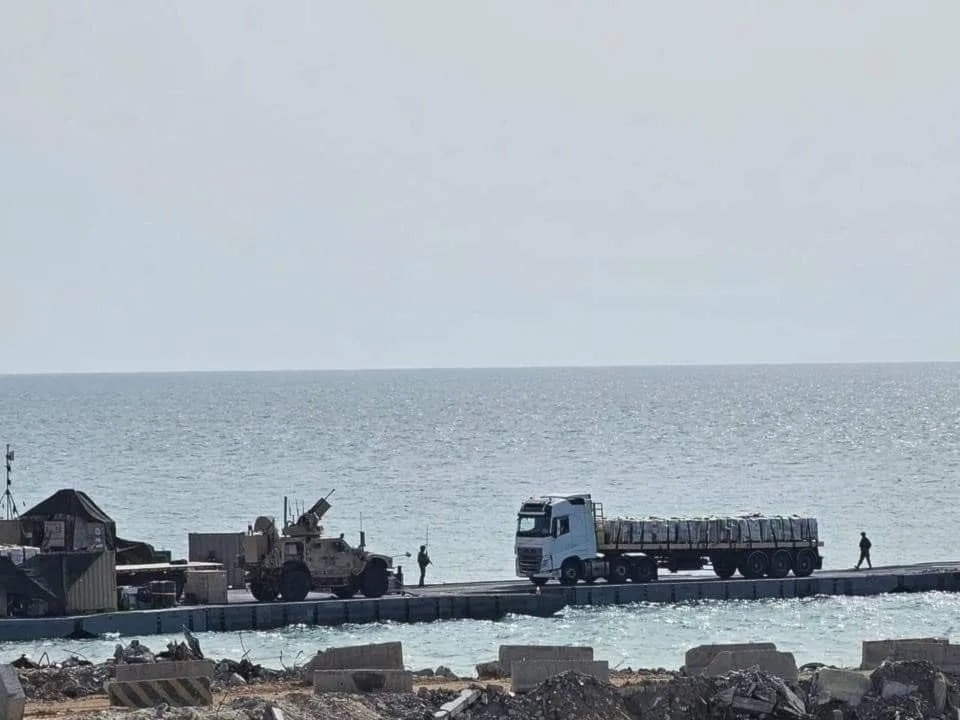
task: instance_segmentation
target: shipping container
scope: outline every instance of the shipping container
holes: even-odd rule
[[[117,590],[115,552],[105,551],[100,553],[56,553],[63,558],[63,567],[66,590],[66,605],[65,609],[67,614],[107,611],[117,611]],[[95,555],[93,561],[74,579],[70,578],[69,566],[73,557]]]

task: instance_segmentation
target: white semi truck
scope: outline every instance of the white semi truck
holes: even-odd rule
[[[515,543],[516,572],[519,577],[529,578],[535,585],[542,585],[552,578],[570,586],[581,580],[591,583],[600,578],[612,583],[656,581],[659,567],[672,571],[700,569],[710,565],[717,577],[728,579],[738,571],[744,578],[785,577],[792,571],[796,577],[806,577],[823,565],[816,519],[807,517],[775,517],[751,516],[677,519],[643,518],[604,518],[602,504],[593,501],[590,494],[543,496],[526,500],[520,507]]]

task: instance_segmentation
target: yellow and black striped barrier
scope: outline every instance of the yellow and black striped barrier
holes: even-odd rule
[[[182,707],[208,705],[212,703],[209,677],[188,677],[119,681],[112,681],[108,684],[107,689],[111,705],[132,708],[150,708],[165,704],[171,707]]]

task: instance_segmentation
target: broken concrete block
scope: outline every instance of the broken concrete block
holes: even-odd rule
[[[871,689],[871,679],[866,675],[859,672],[824,667],[818,670],[813,680],[811,690],[811,696],[815,698],[816,704],[824,704],[832,700],[842,701],[854,707],[858,706],[863,698]]]

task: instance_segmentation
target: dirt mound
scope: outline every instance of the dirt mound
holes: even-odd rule
[[[710,710],[710,699],[724,688],[725,684],[718,679],[701,676],[684,676],[678,675],[667,681],[663,681],[626,685],[620,689],[627,708],[634,716],[652,720],[670,720],[680,717],[691,720],[707,720],[711,717]]]
[[[529,693],[517,697],[504,694],[488,694],[487,703],[472,709],[471,718],[490,720],[502,718],[541,718],[545,720],[632,720],[633,716],[627,710],[622,696],[615,686],[600,681],[593,677],[574,672],[566,672],[546,680]]]

